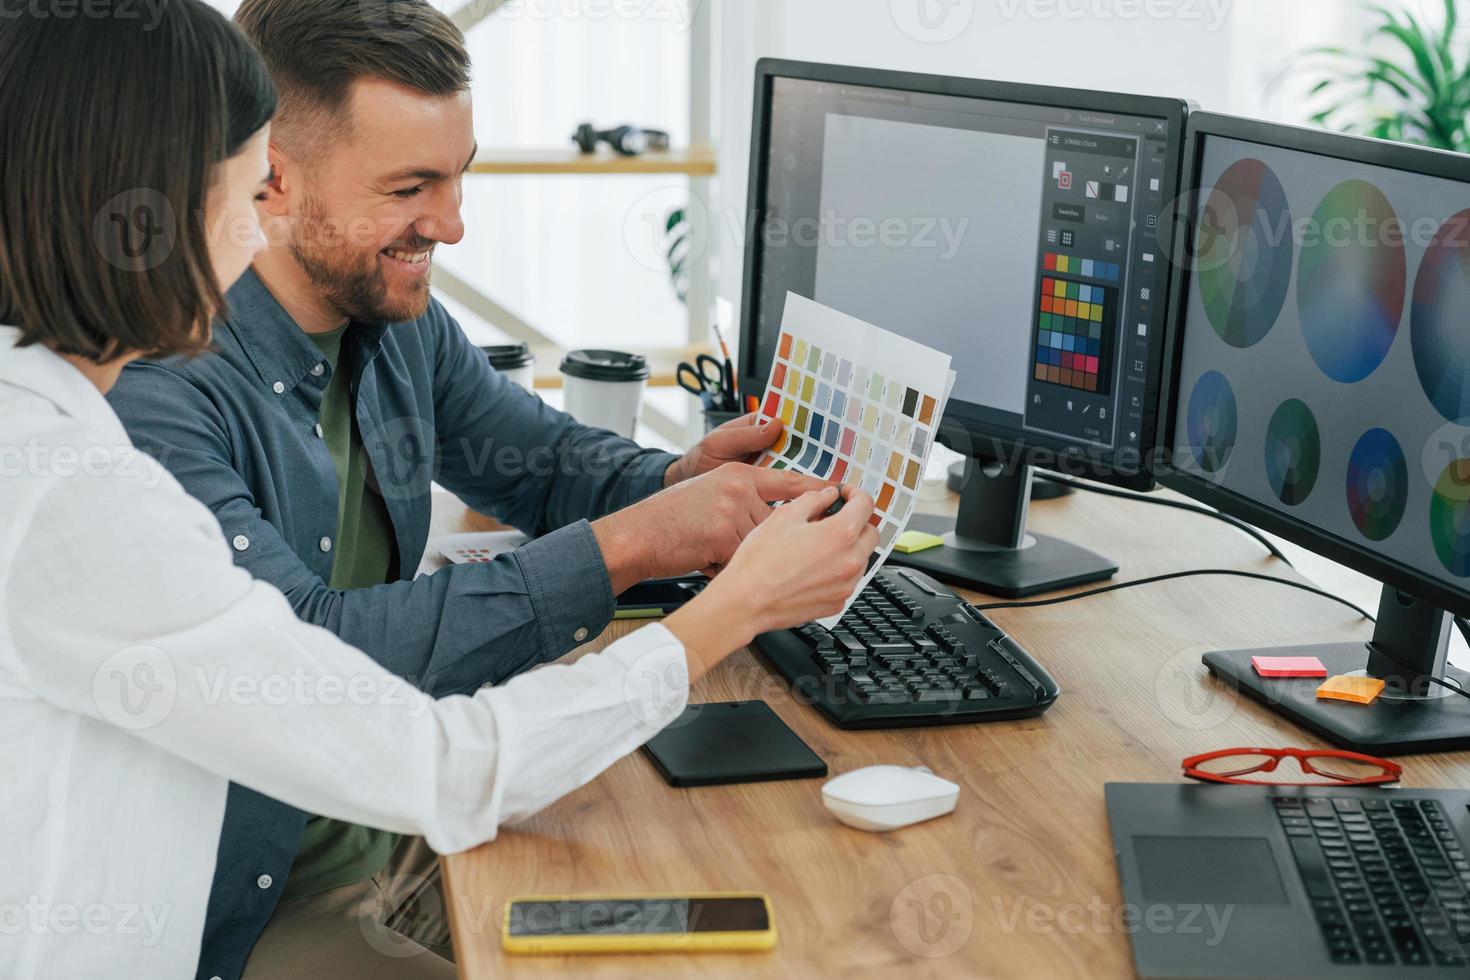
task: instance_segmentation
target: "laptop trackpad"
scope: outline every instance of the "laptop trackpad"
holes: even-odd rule
[[[1139,868],[1143,898],[1150,904],[1287,904],[1286,894],[1268,838],[1235,838],[1138,836],[1133,838],[1134,851]]]

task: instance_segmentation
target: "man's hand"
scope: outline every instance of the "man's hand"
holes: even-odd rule
[[[670,487],[685,480],[710,472],[728,463],[753,463],[760,452],[773,445],[781,433],[783,425],[779,419],[764,419],[757,413],[752,413],[721,425],[707,434],[704,439],[683,456],[670,465],[665,474],[665,487]]]
[[[713,575],[730,559],[743,539],[772,514],[768,501],[785,501],[828,486],[824,481],[788,470],[775,470],[728,462],[713,471],[682,482],[591,524],[617,595],[643,579],[684,574],[698,569]]]
[[[819,492],[807,494],[778,510],[746,539],[721,575],[698,596],[664,621],[666,626],[686,646],[691,682],[759,633],[795,625],[839,612],[864,573],[879,534],[869,523],[875,502],[866,494],[853,488],[829,487]],[[842,492],[847,501],[841,512],[831,517],[824,516]]]

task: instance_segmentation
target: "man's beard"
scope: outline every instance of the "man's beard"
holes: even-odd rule
[[[289,244],[289,251],[310,281],[340,313],[354,321],[372,323],[400,323],[418,318],[427,310],[430,294],[426,276],[403,298],[390,298],[385,276],[377,261],[377,251],[364,256],[348,242],[333,244],[343,236],[333,229],[320,202],[309,197],[304,204],[295,234]],[[420,239],[414,248],[430,248],[431,242]]]

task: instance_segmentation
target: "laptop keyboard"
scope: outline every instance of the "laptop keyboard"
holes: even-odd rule
[[[1403,798],[1386,799],[1275,797],[1274,802],[1333,962],[1340,964],[1470,966],[1470,861],[1438,800]]]

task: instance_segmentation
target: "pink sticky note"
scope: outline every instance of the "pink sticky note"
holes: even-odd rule
[[[1327,677],[1327,670],[1317,657],[1282,657],[1254,656],[1251,663],[1259,676],[1273,678],[1304,678]]]

